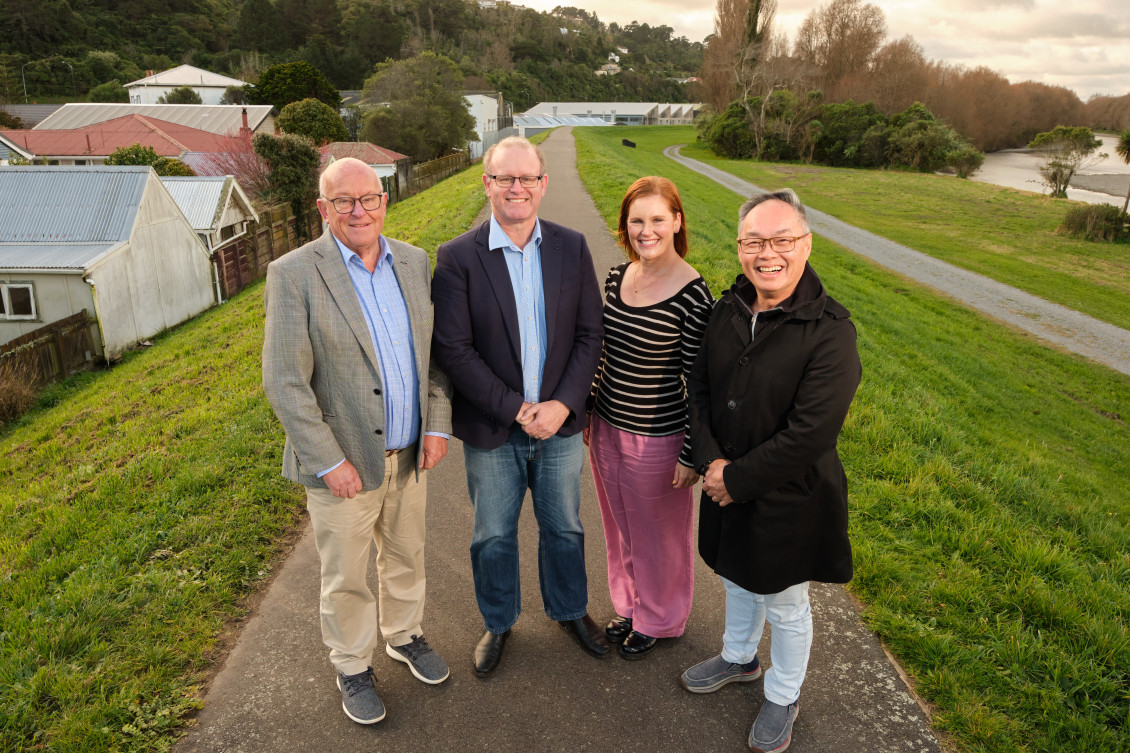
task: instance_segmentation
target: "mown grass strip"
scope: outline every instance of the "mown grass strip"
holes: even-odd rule
[[[711,164],[769,190],[791,186],[812,206],[847,222],[942,260],[1124,328],[1130,328],[1130,243],[1093,243],[1058,234],[1056,230],[1068,208],[1077,203],[948,176],[897,171],[841,169],[795,164],[776,164],[718,158],[702,145],[694,143],[694,131],[685,127],[683,155]]]
[[[0,750],[147,751],[168,749],[186,713],[199,706],[197,685],[207,670],[225,621],[243,612],[242,599],[268,576],[272,559],[305,512],[302,490],[279,476],[284,435],[262,393],[260,365],[263,331],[262,285],[258,283],[226,303],[161,336],[147,350],[131,352],[110,370],[80,375],[46,391],[33,411],[0,432]],[[385,233],[425,248],[433,257],[438,244],[467,229],[485,201],[479,168],[475,167],[389,209]]]
[[[839,443],[851,486],[851,530],[857,574],[849,587],[866,602],[865,620],[891,648],[935,710],[934,720],[964,751],[1110,751],[1130,749],[1130,427],[1130,377],[1050,349],[940,297],[820,238],[810,260],[833,295],[850,309],[858,330],[865,375]],[[719,294],[739,270],[732,242],[740,197],[660,156],[663,146],[687,140],[688,129],[575,129],[582,178],[606,218],[613,218],[625,189],[638,176],[655,172],[674,179],[682,194],[691,236],[691,259]],[[940,180],[924,182],[900,202],[941,203],[944,196],[929,193]],[[879,197],[858,174],[852,177],[863,196]],[[891,200],[873,198],[876,213],[885,213]],[[620,147],[621,137],[637,142],[635,150]],[[1040,197],[1021,197],[1042,206]]]

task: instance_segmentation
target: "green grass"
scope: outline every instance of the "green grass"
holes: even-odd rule
[[[242,599],[269,576],[270,563],[304,514],[302,489],[279,476],[284,435],[262,393],[260,367],[263,330],[262,284],[256,284],[226,303],[155,339],[153,348],[129,353],[112,370],[83,374],[47,390],[31,413],[0,431],[0,751],[147,751],[168,749],[186,714],[199,707],[197,686],[208,669],[225,621],[243,613]],[[465,230],[485,202],[479,170],[473,168],[389,209],[386,233],[434,252],[439,243]]]
[[[688,143],[681,153],[717,167],[769,190],[789,185],[813,208],[942,260],[1124,328],[1130,328],[1130,243],[1090,243],[1055,232],[1072,202],[1023,191],[939,175],[894,171],[840,169],[794,164],[777,164],[719,159],[694,140],[693,130],[686,127],[676,143]]]
[[[964,751],[1120,751],[1130,749],[1130,428],[1130,377],[1046,348],[818,237],[810,260],[832,294],[849,308],[858,328],[864,377],[839,443],[851,486],[851,533],[857,575],[849,587],[866,603],[865,617],[903,664],[934,709],[934,723]],[[731,242],[740,197],[660,156],[662,146],[688,139],[688,129],[575,129],[582,177],[606,218],[613,217],[625,188],[639,175],[661,173],[676,181],[682,193],[691,235],[692,263],[704,270],[717,295],[739,269]],[[911,202],[927,204],[934,186],[966,183],[923,180]],[[875,213],[886,213],[890,200],[875,200]],[[880,196],[863,181],[856,186],[866,196]],[[637,142],[635,151],[618,145],[624,136]],[[844,180],[861,182],[867,175],[853,173]],[[1042,206],[1038,196],[1020,198]]]

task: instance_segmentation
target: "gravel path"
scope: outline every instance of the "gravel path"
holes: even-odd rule
[[[848,224],[825,213],[808,208],[809,223],[813,231],[891,270],[922,283],[959,301],[965,305],[1011,325],[1072,353],[1078,354],[1126,374],[1130,374],[1130,331],[1096,319],[983,276],[954,266],[907,247]],[[765,190],[705,163],[683,156],[679,151],[682,144],[666,148],[664,154],[675,161],[712,179],[744,198]]]

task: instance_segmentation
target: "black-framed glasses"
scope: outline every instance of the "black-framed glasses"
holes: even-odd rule
[[[522,176],[488,175],[489,178],[502,188],[508,188],[512,186],[517,179],[521,186],[527,188],[532,188],[539,184],[543,176],[539,175],[535,176]]]
[[[736,240],[740,251],[749,254],[760,253],[767,245],[774,251],[780,253],[787,253],[793,250],[797,241],[811,234],[811,231],[801,235],[792,237],[756,238],[740,238]]]
[[[363,208],[368,211],[374,211],[380,208],[384,199],[387,194],[383,193],[375,193],[362,196],[358,198],[348,197],[341,197],[329,199],[338,213],[341,214],[351,213],[354,209],[355,205],[359,202]]]

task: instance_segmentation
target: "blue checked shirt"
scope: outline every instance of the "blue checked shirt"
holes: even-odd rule
[[[385,443],[387,449],[401,449],[411,446],[419,439],[419,382],[415,365],[413,342],[407,306],[394,271],[392,254],[383,236],[379,238],[381,251],[374,272],[370,273],[358,255],[335,238],[364,314],[377,357],[382,382],[385,412]],[[316,475],[320,478],[341,465],[344,460]]]
[[[534,233],[524,248],[518,249],[492,216],[490,221],[489,244],[490,249],[502,249],[512,285],[518,314],[523,373],[523,397],[526,402],[535,403],[539,401],[547,349],[544,290],[540,252],[542,238],[539,220],[535,225]]]

